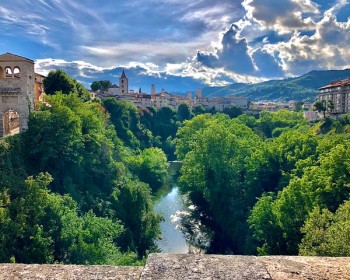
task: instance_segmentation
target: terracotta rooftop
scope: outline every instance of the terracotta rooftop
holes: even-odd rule
[[[345,86],[350,85],[350,78],[346,79],[345,79],[332,82],[329,84],[318,89],[321,90],[329,88],[337,87],[341,86]]]

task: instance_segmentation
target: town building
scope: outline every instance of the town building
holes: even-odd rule
[[[326,106],[328,112],[335,115],[340,114],[345,114],[350,112],[350,78],[348,79],[335,81],[329,84],[319,88],[317,100],[321,102],[325,103],[325,108]]]
[[[202,97],[202,89],[196,89],[195,98],[190,90],[186,96],[171,94],[162,89],[161,92],[157,93],[155,84],[151,84],[151,94],[142,92],[140,88],[137,94],[134,90],[129,90],[129,82],[124,70],[123,70],[120,78],[119,79],[119,86],[113,84],[107,91],[101,92],[97,92],[96,96],[102,99],[109,97],[113,97],[119,100],[131,102],[138,107],[148,107],[152,106],[157,108],[168,107],[176,110],[179,105],[183,103],[187,104],[191,107],[201,105],[205,108],[209,109],[214,108],[219,111],[221,111],[226,108],[234,106],[238,106],[246,110],[248,106],[248,100],[244,97],[240,97],[232,96],[212,98]]]

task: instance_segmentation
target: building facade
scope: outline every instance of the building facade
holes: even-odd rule
[[[327,107],[330,114],[345,114],[350,112],[350,79],[346,79],[333,82],[320,88],[318,92],[318,98],[317,96],[318,101],[325,103],[326,108]],[[329,104],[332,104],[331,109],[329,105]]]
[[[34,72],[34,61],[26,58],[9,53],[0,55],[0,137],[2,137],[16,133],[18,133],[26,130],[28,126],[29,111],[34,109],[35,99],[35,95],[41,96],[40,80],[36,85],[36,76]]]
[[[208,109],[214,108],[219,111],[233,106],[237,106],[247,110],[248,103],[247,98],[232,96],[212,98],[202,97],[202,89],[197,89],[195,97],[191,91],[187,92],[187,96],[183,96],[169,93],[162,89],[162,91],[157,94],[155,84],[151,84],[151,94],[143,93],[140,88],[137,94],[134,90],[129,90],[128,85],[128,79],[123,69],[120,79],[119,77],[119,87],[114,85],[105,92],[97,92],[97,96],[103,99],[109,97],[113,97],[119,100],[130,102],[134,103],[135,106],[140,107],[150,107],[150,106],[158,108],[169,107],[173,109],[177,109],[178,105],[184,103],[189,105],[190,107],[200,105]]]

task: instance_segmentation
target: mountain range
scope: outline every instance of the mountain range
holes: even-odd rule
[[[332,81],[350,78],[350,69],[344,70],[329,70],[317,71],[315,70],[298,77],[279,80],[272,80],[254,84],[237,83],[221,87],[205,87],[202,92],[204,96],[212,98],[230,95],[233,96],[245,96],[251,101],[261,101],[265,100],[274,101],[288,101],[292,100],[299,101],[315,101],[316,95],[319,88],[332,82]]]

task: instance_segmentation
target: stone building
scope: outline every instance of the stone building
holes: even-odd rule
[[[27,129],[30,110],[34,110],[35,94],[35,90],[36,86],[34,68],[34,61],[20,56],[9,53],[0,55],[0,137],[5,136],[24,131]]]

